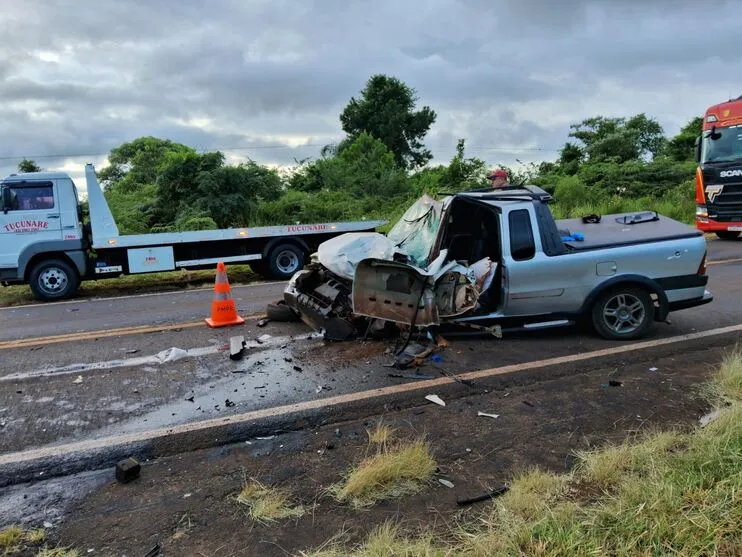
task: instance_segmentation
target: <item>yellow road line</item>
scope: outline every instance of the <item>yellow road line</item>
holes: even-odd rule
[[[0,342],[0,350],[32,347],[42,345],[102,338],[159,332],[164,331],[180,329],[188,329],[198,327],[209,327],[202,321],[175,324],[150,326],[137,326],[124,328],[99,330],[43,337],[15,340]],[[257,315],[243,316],[246,320],[257,319]]]
[[[387,396],[426,391],[452,383],[457,380],[448,376],[430,380],[417,381],[364,391],[317,399],[228,416],[145,431],[79,441],[66,444],[42,447],[4,455],[0,455],[0,465],[17,464],[50,457],[59,458],[82,451],[87,451],[184,434],[214,431],[215,437],[222,428],[231,428],[238,424],[269,418],[275,418],[298,412],[307,412],[340,405],[381,398]],[[458,374],[459,380],[471,380],[517,373],[521,371],[539,369],[609,356],[616,355],[722,335],[742,332],[742,324],[666,338],[616,346],[610,348],[577,354],[503,366]],[[178,450],[185,451],[190,450],[183,444]]]
[[[708,262],[707,265],[717,265],[731,263],[735,263],[742,262],[742,258],[734,258],[730,259],[718,260],[713,260]]]

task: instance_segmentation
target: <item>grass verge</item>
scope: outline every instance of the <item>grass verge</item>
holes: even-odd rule
[[[356,508],[372,505],[381,500],[400,497],[420,491],[428,479],[433,475],[437,466],[428,443],[422,440],[417,440],[410,442],[394,441],[390,439],[392,432],[387,426],[379,425],[369,432],[370,443],[377,445],[377,453],[365,458],[348,472],[343,481],[331,487],[330,491],[338,501],[349,502]]]
[[[46,540],[46,533],[43,528],[37,529],[24,529],[17,526],[9,526],[0,530],[0,555],[9,556],[22,553],[27,554],[28,551],[35,550]]]
[[[463,522],[454,529],[436,534],[406,535],[390,524],[378,529],[361,545],[350,548],[333,543],[305,555],[313,557],[396,555],[460,555],[479,557],[526,555],[540,556],[635,555],[700,555],[731,556],[742,555],[742,394],[742,352],[735,351],[727,356],[712,380],[720,412],[715,420],[690,432],[654,432],[618,445],[578,454],[578,463],[570,474],[556,475],[540,470],[530,470],[513,479],[510,490],[471,522]]]
[[[293,517],[299,518],[307,512],[302,505],[294,505],[291,500],[290,495],[287,491],[277,488],[265,486],[256,480],[252,479],[246,483],[236,498],[237,502],[247,508],[248,515],[254,520],[264,523],[271,522],[281,519]]]
[[[182,270],[170,272],[123,276],[118,278],[83,282],[78,293],[77,298],[101,297],[154,292],[181,290],[215,283],[215,270],[202,270],[192,271]],[[11,306],[32,303],[36,301],[28,285],[17,285],[4,288],[0,287],[0,306]],[[247,265],[230,265],[227,270],[230,284],[250,283],[262,278]]]

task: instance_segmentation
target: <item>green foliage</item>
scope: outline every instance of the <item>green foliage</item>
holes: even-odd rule
[[[643,113],[634,116],[628,120],[624,118],[607,118],[602,116],[592,117],[570,126],[571,131],[569,135],[582,143],[582,147],[572,145],[568,143],[562,151],[562,156],[571,161],[579,158],[580,150],[585,152],[590,162],[613,161],[620,163],[645,159],[649,155],[655,156],[663,147],[665,140],[662,127],[656,120],[649,118]]]
[[[448,166],[442,168],[441,174],[437,185],[440,191],[447,192],[451,192],[468,190],[480,188],[487,186],[486,174],[487,174],[487,167],[485,161],[474,157],[465,158],[465,139],[459,139],[457,143],[456,153],[450,162]]]
[[[150,232],[150,226],[145,216],[155,199],[156,187],[153,183],[139,186],[137,191],[129,191],[119,188],[106,188],[105,196],[121,234],[140,234]]]
[[[696,117],[686,124],[677,135],[667,142],[663,154],[672,160],[680,162],[692,162],[695,160],[694,153],[695,141],[702,134],[703,117]]]
[[[98,173],[98,180],[108,189],[119,189],[125,192],[137,191],[142,186],[155,183],[158,176],[162,171],[169,153],[196,153],[193,149],[184,145],[153,137],[141,137],[111,150],[109,157],[109,165]]]
[[[24,158],[18,165],[18,171],[22,173],[39,172],[43,169],[39,166],[32,160]]]
[[[433,158],[431,152],[423,146],[422,140],[436,119],[436,113],[428,106],[415,110],[417,99],[415,91],[396,78],[378,74],[371,77],[362,91],[359,100],[353,97],[340,115],[343,130],[353,139],[365,132],[382,142],[394,156],[397,163],[401,168],[413,169],[423,166]]]

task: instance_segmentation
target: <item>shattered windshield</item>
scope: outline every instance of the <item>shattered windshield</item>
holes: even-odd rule
[[[703,137],[702,150],[702,163],[725,162],[729,162],[742,159],[742,126],[733,126],[726,128],[717,128],[713,135],[709,132],[705,133]]]
[[[408,208],[404,214],[386,236],[399,248],[405,251],[414,265],[420,268],[426,268],[429,262],[429,256],[434,245],[440,224],[443,207],[443,203],[434,199],[428,195],[424,195]]]

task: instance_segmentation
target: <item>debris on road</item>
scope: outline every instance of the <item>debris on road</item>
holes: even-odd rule
[[[652,372],[657,372],[658,370],[658,368],[656,367],[653,367],[649,368],[649,371]]]
[[[137,460],[132,457],[120,461],[116,464],[115,473],[116,480],[122,483],[127,483],[139,477],[141,470],[141,465]]]
[[[437,395],[433,394],[431,395],[427,395],[426,394],[425,399],[436,404],[440,406],[446,406],[446,403]]]
[[[478,410],[477,416],[480,417],[487,417],[495,419],[499,418],[501,416],[498,414],[487,413],[479,411]]]
[[[256,325],[260,328],[265,327],[269,322],[270,324],[271,320],[267,318],[263,318],[258,321]]]
[[[155,355],[155,359],[161,363],[173,362],[184,358],[188,356],[188,351],[175,347],[168,348],[169,349],[162,351]]]
[[[448,480],[444,479],[438,479],[439,483],[448,488],[453,488],[455,487],[453,483]]]
[[[139,349],[131,349],[124,352],[127,354],[135,354],[139,352]]]
[[[403,374],[389,373],[388,377],[396,378],[421,380],[424,379],[431,379],[435,378],[431,375],[419,374],[406,374],[408,375]]]
[[[257,338],[256,341],[258,344],[262,344],[266,342],[273,337],[269,334],[264,334]]]
[[[619,387],[623,385],[623,382],[618,380],[609,380],[608,385],[614,387]]]
[[[529,401],[527,400],[523,400],[522,403],[530,407],[535,407],[535,405]]]
[[[230,359],[234,360],[238,360],[243,357],[246,343],[244,337],[245,336],[235,336],[230,338]]]
[[[144,557],[159,557],[161,554],[161,548],[160,544],[156,544]]]
[[[79,375],[73,382],[75,384],[81,384],[83,381],[83,376]]]
[[[294,371],[301,372],[303,371],[303,368],[301,366],[295,365],[294,364],[293,369]]]
[[[228,407],[234,407],[236,404],[232,401],[228,399],[226,399],[225,402],[225,406]]]
[[[508,491],[509,487],[507,485],[503,485],[496,489],[475,497],[457,500],[457,504],[461,506],[468,505],[473,503],[485,501],[502,495]]]

